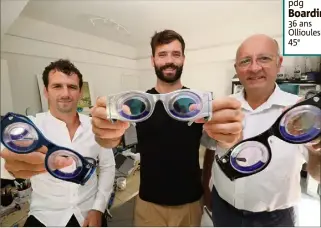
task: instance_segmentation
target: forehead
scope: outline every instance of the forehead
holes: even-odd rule
[[[74,74],[68,75],[62,72],[55,70],[51,70],[49,74],[49,84],[73,84],[78,85],[79,83],[79,79],[77,74]]]
[[[160,45],[156,46],[155,50],[156,54],[158,52],[170,52],[177,51],[182,52],[182,47],[181,43],[177,40],[173,40],[175,41],[170,42],[172,43]]]
[[[273,41],[266,39],[253,39],[243,43],[239,50],[238,55],[237,57],[240,58],[250,56],[255,56],[267,54],[269,55],[273,55],[277,54],[277,49],[276,45]]]

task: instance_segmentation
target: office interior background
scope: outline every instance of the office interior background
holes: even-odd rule
[[[1,116],[10,111],[25,114],[34,114],[48,109],[42,93],[42,82],[40,78],[43,70],[50,62],[60,58],[67,58],[74,62],[84,76],[84,81],[88,83],[89,105],[93,105],[97,97],[132,89],[145,91],[155,85],[156,77],[150,61],[151,52],[150,39],[154,32],[166,29],[172,29],[178,32],[184,37],[186,44],[186,60],[181,80],[185,86],[201,90],[212,91],[215,98],[225,96],[240,89],[233,65],[237,46],[247,37],[256,33],[263,33],[271,36],[278,41],[281,52],[283,48],[282,35],[282,0],[260,0],[208,1],[94,1],[84,0],[74,1],[1,0]],[[320,89],[321,57],[285,57],[278,79],[284,90],[302,95],[308,89]],[[312,208],[310,212],[302,210],[301,222],[305,225],[320,225],[320,200],[317,193],[318,189],[313,182],[310,193],[303,197],[305,207]],[[5,224],[15,225],[23,216],[18,217]],[[81,111],[88,114],[88,106]],[[7,219],[10,213],[0,218]]]

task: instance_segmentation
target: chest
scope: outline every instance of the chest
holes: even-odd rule
[[[268,137],[268,144],[270,147],[272,153],[272,157],[270,165],[265,169],[278,175],[289,175],[289,173],[294,172],[297,168],[301,166],[304,161],[302,152],[301,145],[287,143],[281,139],[274,136]],[[244,139],[250,138],[255,136],[265,131],[271,127],[282,113],[283,111],[283,107],[275,107],[259,112],[253,112],[245,111],[245,126],[243,132]]]
[[[257,135],[265,131],[270,128],[281,114],[283,109],[281,107],[277,107],[275,108],[268,109],[258,112],[248,111],[246,110],[244,111],[245,117],[244,123],[243,134],[244,139],[246,139]]]
[[[68,130],[68,129],[65,125],[52,123],[48,122],[44,122],[37,125],[37,126],[45,137],[49,140],[55,144],[59,146],[68,148],[73,150],[84,156],[88,157],[97,158],[99,153],[100,149],[98,145],[95,141],[94,135],[91,130],[86,128],[86,127],[81,125],[76,128]]]
[[[180,143],[180,142],[184,143],[194,141],[199,141],[202,133],[202,124],[198,124],[194,123],[189,127],[187,122],[185,122],[176,120],[169,116],[164,108],[161,103],[157,103],[154,111],[152,116],[144,122],[138,123],[136,127],[137,129],[137,134],[139,142],[150,140],[148,141],[158,141],[163,144],[167,142],[173,143],[173,141]]]

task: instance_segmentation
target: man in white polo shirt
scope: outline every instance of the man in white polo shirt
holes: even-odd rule
[[[294,226],[296,221],[294,208],[300,199],[301,194],[300,179],[300,172],[303,164],[307,162],[307,169],[310,175],[320,182],[320,140],[312,146],[289,144],[275,137],[270,137],[269,142],[272,152],[272,160],[266,169],[254,175],[232,181],[222,172],[215,160],[213,164],[214,151],[207,149],[204,164],[204,174],[203,178],[205,189],[206,204],[211,207],[214,226]],[[245,40],[237,50],[235,68],[240,81],[245,89],[237,94],[231,95],[240,101],[245,115],[245,125],[243,129],[243,140],[255,136],[267,130],[283,112],[285,108],[295,104],[300,98],[295,95],[282,91],[275,82],[278,73],[283,60],[279,53],[279,49],[276,41],[265,35],[254,35]],[[215,152],[221,157],[232,145],[224,145],[218,142]],[[212,194],[209,193],[209,181],[211,175],[213,185]]]

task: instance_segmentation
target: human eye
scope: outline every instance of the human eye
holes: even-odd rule
[[[166,57],[167,53],[165,52],[161,52],[157,55],[160,57]]]
[[[248,65],[251,61],[251,59],[249,58],[243,58],[245,59],[242,59],[239,61],[239,65],[243,66]]]
[[[268,56],[262,56],[258,58],[260,62],[266,62],[264,63],[272,61],[272,57]]]

